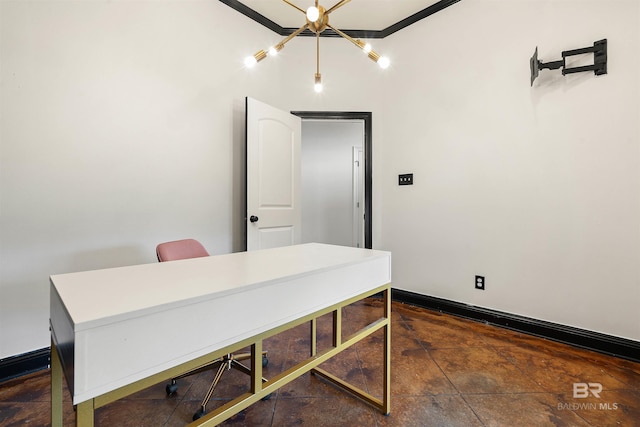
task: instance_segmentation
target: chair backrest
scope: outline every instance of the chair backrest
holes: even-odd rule
[[[158,261],[162,262],[192,258],[204,257],[209,256],[209,254],[201,243],[194,239],[185,239],[162,243],[157,245],[156,250]]]

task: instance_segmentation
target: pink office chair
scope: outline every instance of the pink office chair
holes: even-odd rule
[[[170,383],[166,385],[166,391],[168,395],[174,395],[178,390],[177,380],[192,375],[209,370],[217,368],[217,372],[209,389],[203,400],[199,409],[193,416],[193,421],[202,417],[206,412],[206,406],[211,398],[215,389],[221,378],[224,371],[233,368],[250,375],[252,370],[239,362],[251,358],[251,353],[243,353],[241,354],[228,354],[200,367],[173,378]],[[184,239],[182,240],[172,241],[159,244],[156,248],[157,257],[159,262],[173,261],[192,258],[207,257],[209,254],[201,243],[194,239]],[[262,354],[262,363],[263,367],[268,365],[267,353],[265,350]],[[262,399],[266,400],[271,396],[269,395]],[[268,380],[262,378],[263,383]]]
[[[209,254],[201,243],[194,239],[185,239],[158,244],[156,250],[157,257],[159,262],[178,260],[202,257],[207,257]]]

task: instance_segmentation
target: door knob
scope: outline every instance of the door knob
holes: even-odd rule
[[[249,219],[250,219],[250,222],[254,223],[258,221],[260,219],[257,216],[253,215],[251,215]]]

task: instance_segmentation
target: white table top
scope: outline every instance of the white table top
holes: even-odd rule
[[[311,243],[273,249],[213,256],[209,257],[56,275],[51,275],[51,283],[60,296],[73,323],[76,332],[108,323],[116,318],[120,320],[135,317],[176,306],[184,305],[199,299],[216,298],[222,295],[245,291],[253,287],[267,286],[273,281],[291,279],[380,257],[390,257],[388,252]]]

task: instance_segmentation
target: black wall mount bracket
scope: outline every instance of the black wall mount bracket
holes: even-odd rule
[[[600,75],[607,74],[607,38],[593,43],[594,46],[565,51],[562,52],[562,59],[560,60],[544,63],[538,59],[538,51],[537,46],[530,60],[531,78],[530,82],[532,87],[534,80],[539,76],[539,70],[544,69],[554,70],[562,68],[562,75],[588,71],[593,71],[595,75]],[[586,54],[593,53],[594,61],[592,65],[581,66],[570,68],[566,66],[566,58],[572,56]]]

